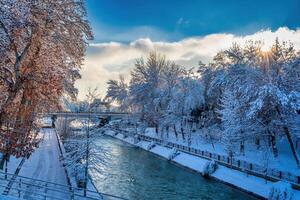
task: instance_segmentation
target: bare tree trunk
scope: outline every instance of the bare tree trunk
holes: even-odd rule
[[[288,139],[288,141],[290,145],[292,152],[298,167],[299,167],[299,163],[300,165],[298,155],[296,151],[296,149],[293,142],[292,137],[288,128],[289,127],[284,126],[286,127],[283,128],[286,135]]]
[[[90,146],[90,108],[89,110],[89,114],[87,128],[86,146],[86,155],[85,176],[84,194],[85,198],[87,196],[87,192],[88,176],[89,160],[90,149],[89,144]]]
[[[260,140],[261,139],[257,138],[255,140],[256,147],[257,145],[257,149],[260,149]]]
[[[284,126],[283,129],[285,134],[287,138],[291,149],[295,160],[298,168],[300,165],[300,164],[297,152],[296,153],[296,149],[292,139],[292,136],[290,132],[288,127],[286,126]],[[281,114],[280,110],[278,106],[276,106],[276,109],[280,117],[281,121],[284,121]]]
[[[173,126],[176,139],[177,137],[178,139],[178,134],[175,123]]]
[[[0,129],[2,128],[3,122],[4,122],[8,112],[6,110],[16,97],[21,88],[22,88],[23,82],[21,79],[20,74],[20,68],[25,56],[26,56],[29,49],[32,43],[32,38],[33,32],[31,35],[30,42],[27,43],[27,44],[20,55],[17,52],[15,44],[12,44],[15,46],[16,56],[16,60],[14,64],[15,83],[11,85],[10,84],[9,94],[8,98],[5,101],[0,112]],[[35,53],[33,58],[27,67],[29,68],[33,66],[35,64],[35,60],[39,54],[40,50],[40,47],[38,47]],[[1,26],[5,28],[3,24]],[[13,43],[15,42],[13,41],[12,41]]]
[[[167,138],[169,138],[169,125],[166,126]]]
[[[159,131],[158,130],[158,124],[155,124],[155,129],[156,135],[157,135]]]
[[[183,126],[183,121],[181,119],[181,127],[180,128],[183,140],[185,141],[185,138]]]
[[[276,143],[276,138],[273,132],[271,135],[271,139],[270,137],[271,141],[271,145],[273,153],[275,157],[278,157],[278,151]]]
[[[240,143],[240,154],[241,152],[244,156],[245,152],[245,147],[243,139]]]
[[[267,130],[269,136],[268,137],[268,143],[272,150],[272,152],[274,156],[274,157],[278,157],[278,150],[276,144],[276,136],[269,130]]]

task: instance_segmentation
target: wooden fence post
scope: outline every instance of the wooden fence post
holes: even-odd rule
[[[47,182],[45,185],[45,200],[47,199]]]
[[[21,177],[19,180],[18,194],[18,198],[21,198]]]
[[[282,173],[283,172],[279,171],[279,176],[280,180],[282,177]]]

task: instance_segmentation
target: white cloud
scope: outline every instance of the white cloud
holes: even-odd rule
[[[93,29],[94,33],[100,41],[114,41],[129,42],[135,40],[139,38],[147,38],[147,37],[151,38],[156,41],[165,40],[174,40],[182,37],[182,34],[176,30],[172,32],[167,32],[157,27],[148,25],[138,26],[132,27],[130,28],[114,27],[100,23],[100,25],[98,24],[93,26]],[[189,22],[186,20],[182,22],[182,24],[186,24]]]
[[[178,19],[177,24],[178,25],[187,25],[191,22],[189,20],[185,20],[185,19],[181,17],[181,18]]]
[[[121,43],[115,42],[91,44],[88,50],[82,71],[82,79],[77,81],[76,84],[80,92],[79,97],[83,99],[87,87],[98,87],[102,94],[105,95],[106,89],[106,82],[110,79],[116,79],[120,73],[128,77],[130,75],[130,71],[134,66],[135,59],[143,56],[147,56],[150,51],[156,51],[167,56],[167,58],[188,67],[197,67],[198,61],[209,62],[218,51],[228,48],[233,42],[242,43],[242,44],[247,40],[263,40],[265,47],[270,47],[276,38],[277,37],[282,41],[290,41],[294,43],[296,49],[300,49],[300,29],[296,30],[292,30],[285,28],[280,28],[274,32],[267,30],[258,32],[251,35],[242,36],[238,36],[231,34],[212,34],[202,37],[196,37],[188,38],[175,42],[154,42],[148,38],[143,38],[127,43]]]

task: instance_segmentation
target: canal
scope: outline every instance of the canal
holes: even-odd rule
[[[143,150],[108,136],[101,136],[98,142],[103,148],[107,150],[106,157],[103,157],[105,165],[101,165],[101,173],[95,172],[91,174],[97,188],[101,192],[113,194],[124,197],[131,200],[196,200],[245,200],[256,199],[251,196],[230,187],[217,181],[206,179],[199,175],[178,167],[171,163]]]

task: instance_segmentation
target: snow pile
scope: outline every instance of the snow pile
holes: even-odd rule
[[[292,200],[294,195],[291,186],[292,185],[286,182],[280,181],[276,183],[275,183],[271,189],[269,195],[268,200]]]
[[[77,164],[76,165],[73,170],[74,170],[75,179],[76,179],[77,186],[83,188],[85,183],[85,166],[83,164],[79,163]]]
[[[178,149],[174,147],[173,149],[172,147],[172,151],[169,153],[168,157],[168,160],[172,160],[178,155],[179,155]]]
[[[112,136],[115,136],[119,133],[114,131],[113,131],[112,134]]]
[[[218,167],[217,163],[213,160],[211,161],[207,161],[204,166],[203,168],[202,175],[206,177],[207,177],[214,173]]]
[[[6,196],[0,195],[0,199],[3,200],[18,200],[19,198],[8,196]]]
[[[154,147],[156,146],[155,141],[154,143],[153,141],[149,143],[146,149],[149,150],[150,150]]]
[[[139,137],[140,136],[136,135],[134,137],[134,142],[132,143],[136,144],[140,141]]]

